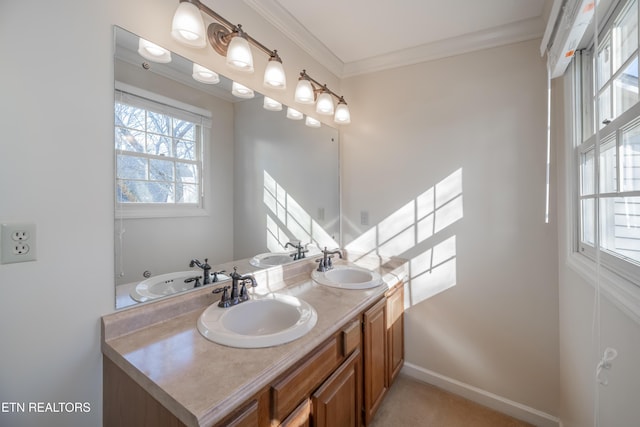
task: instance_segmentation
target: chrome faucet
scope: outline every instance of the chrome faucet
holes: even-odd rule
[[[204,277],[203,284],[207,284],[211,283],[210,277],[210,273],[211,267],[208,263],[208,258],[205,258],[205,260],[204,264],[199,261],[200,260],[195,259],[191,260],[188,267],[192,267],[196,266],[203,269],[203,275]]]
[[[309,250],[304,248],[306,247],[302,245],[300,241],[298,241],[296,245],[292,242],[290,242],[286,243],[284,247],[285,249],[289,246],[291,246],[297,250],[297,252],[289,255],[293,257],[293,260],[297,260],[304,259],[305,255],[308,251]]]
[[[227,308],[241,303],[248,300],[249,296],[246,287],[248,281],[251,287],[256,287],[257,283],[254,276],[249,274],[243,276],[237,273],[237,267],[234,267],[234,271],[230,275],[233,283],[213,290],[213,293],[222,293],[222,296],[218,304],[219,307]],[[239,282],[241,285],[239,290],[238,288]],[[231,289],[230,295],[227,290]]]
[[[319,264],[317,271],[321,272],[325,272],[330,270],[333,268],[332,259],[334,257],[330,256],[337,254],[341,260],[343,257],[341,250],[328,251],[326,245],[322,252],[324,257],[316,260]]]

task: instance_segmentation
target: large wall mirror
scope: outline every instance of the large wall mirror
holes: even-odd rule
[[[288,242],[298,242],[313,249],[340,246],[339,146],[338,131],[324,124],[314,128],[305,125],[305,121],[286,119],[286,105],[279,111],[266,110],[264,97],[256,92],[251,99],[232,95],[232,82],[221,74],[217,84],[202,83],[193,78],[193,62],[170,52],[170,61],[162,63],[144,58],[139,52],[140,37],[115,26],[114,86],[115,91],[115,226],[116,309],[185,291],[195,286],[194,281],[184,282],[184,274],[203,272],[196,267],[189,267],[192,259],[207,260],[213,272],[233,261],[249,260],[258,255],[293,251]],[[149,293],[153,285],[158,287],[151,297],[136,291],[142,284]]]

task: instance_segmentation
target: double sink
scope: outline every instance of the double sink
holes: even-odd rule
[[[222,308],[213,303],[198,317],[197,328],[202,335],[209,340],[227,346],[243,348],[261,348],[274,346],[290,342],[303,336],[313,328],[317,321],[317,314],[315,309],[301,298],[283,293],[276,292],[263,295],[254,295],[247,301],[229,308]],[[383,282],[380,274],[351,264],[340,264],[327,271],[315,271],[310,275],[316,285],[352,290],[362,290],[380,286]]]

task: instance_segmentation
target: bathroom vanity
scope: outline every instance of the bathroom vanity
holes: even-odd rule
[[[297,340],[273,347],[259,348],[237,348],[224,346],[205,339],[196,328],[198,317],[208,306],[217,302],[219,297],[206,288],[103,316],[104,426],[302,426],[360,426],[369,424],[403,363],[404,264],[398,261],[389,262],[377,268],[385,281],[381,286],[361,290],[343,289],[321,285],[309,279],[311,272],[317,265],[311,260],[276,269],[265,270],[255,275],[259,285],[271,291],[293,295],[311,304],[317,312],[317,323],[313,329]]]

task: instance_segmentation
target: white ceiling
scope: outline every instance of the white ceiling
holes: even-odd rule
[[[475,50],[542,37],[545,27],[545,22],[552,0],[326,0],[314,1],[292,0],[244,0],[247,4],[288,36],[303,49],[326,65],[330,70],[340,77],[345,77],[444,57]]]

